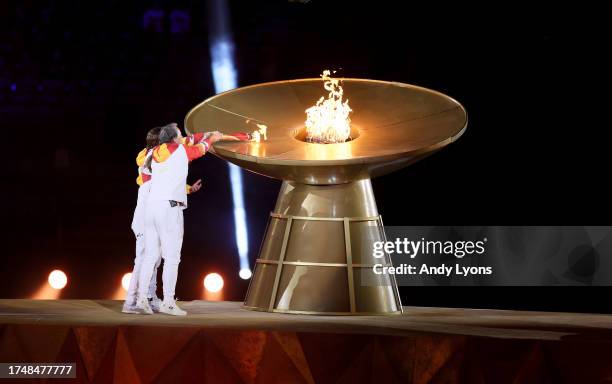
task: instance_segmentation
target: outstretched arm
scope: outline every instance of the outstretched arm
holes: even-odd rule
[[[206,139],[209,138],[212,133],[213,132],[201,132],[199,133],[191,134],[181,139],[181,144],[186,144],[184,145],[190,146],[195,145],[200,143]]]
[[[252,140],[252,136],[250,133],[242,132],[232,132],[234,133],[227,134],[223,134],[221,140],[224,141],[248,141]]]
[[[222,138],[222,134],[218,132],[213,132],[208,138],[204,139],[199,143],[192,146],[184,145],[189,161],[191,161],[203,156],[207,151],[211,148],[212,144],[218,141]]]

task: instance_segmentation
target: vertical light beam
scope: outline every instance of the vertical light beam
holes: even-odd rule
[[[223,0],[209,0],[209,14],[211,67],[216,94],[237,87],[237,73],[233,58],[234,45],[229,24],[229,12],[227,2]],[[231,183],[236,242],[239,258],[241,271],[246,270],[250,271],[248,259],[248,236],[242,184],[242,168],[228,162]],[[248,275],[241,272],[240,277]]]

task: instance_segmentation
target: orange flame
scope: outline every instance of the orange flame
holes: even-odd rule
[[[316,104],[305,111],[307,116],[305,124],[306,128],[306,140],[310,142],[321,143],[341,143],[346,141],[350,136],[350,120],[349,115],[352,111],[348,103],[348,99],[343,102],[343,89],[340,84],[340,80],[330,77],[330,70],[325,70],[321,76],[324,83],[324,89],[329,92],[327,99],[321,97]]]
[[[252,132],[252,141],[259,143],[263,137],[263,141],[267,140],[267,126],[263,124],[256,123],[257,127],[258,125],[258,130]]]

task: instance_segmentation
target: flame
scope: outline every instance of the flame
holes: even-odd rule
[[[340,84],[340,80],[332,78],[329,70],[324,70],[321,76],[324,83],[324,89],[329,92],[327,99],[321,97],[314,106],[306,109],[307,118],[305,123],[306,129],[306,140],[310,142],[319,143],[341,143],[346,141],[350,136],[350,120],[349,115],[352,111],[348,103],[348,99],[343,102],[343,89]]]
[[[267,126],[263,124],[256,123],[257,127],[258,125],[258,130],[252,132],[251,137],[252,135],[252,141],[259,143],[263,137],[263,141],[267,140]]]

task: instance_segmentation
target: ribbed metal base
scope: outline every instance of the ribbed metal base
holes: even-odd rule
[[[377,259],[373,257],[373,242],[385,240],[382,219],[378,214],[370,180],[365,179],[349,183],[334,185],[310,185],[283,181],[275,209],[271,214],[268,226],[243,308],[263,311],[302,314],[354,315],[375,314],[401,314],[402,309],[396,282],[392,275],[373,275],[372,268],[374,264],[390,265],[390,258]]]

